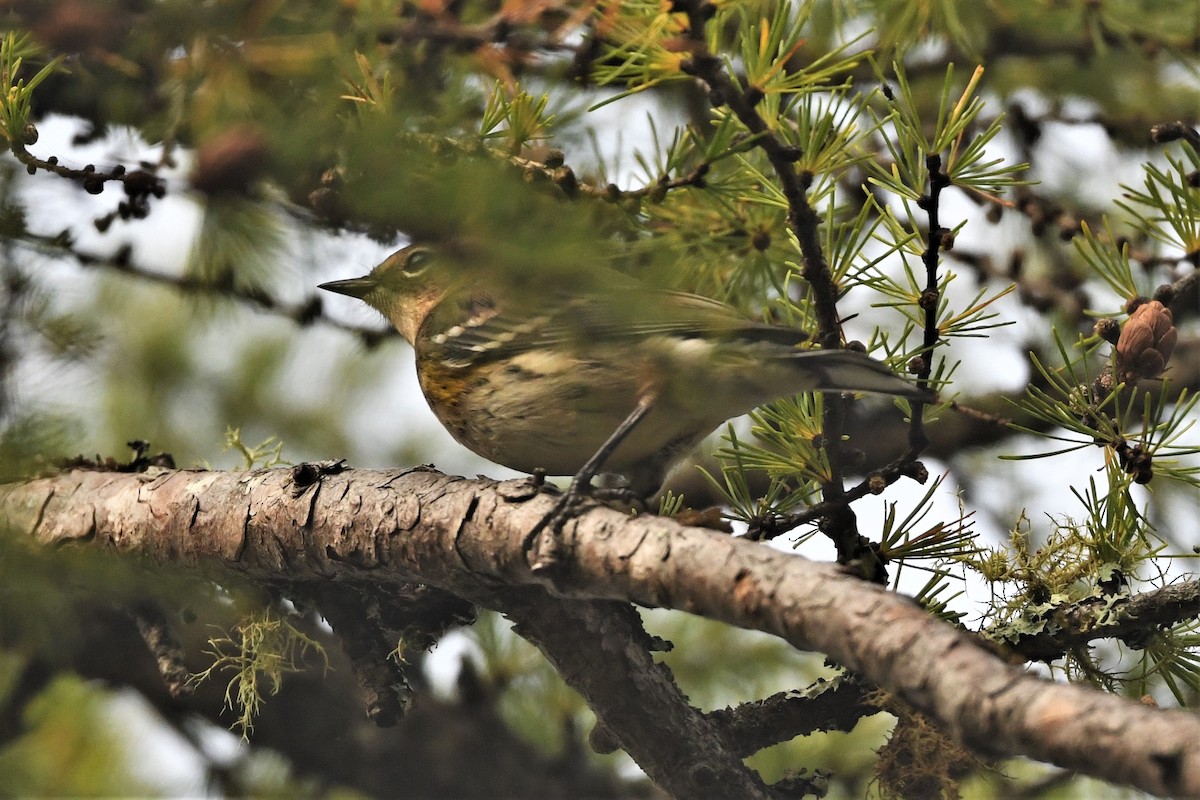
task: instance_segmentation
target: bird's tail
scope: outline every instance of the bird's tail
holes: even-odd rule
[[[916,401],[932,402],[937,399],[936,393],[923,388],[897,375],[885,364],[857,351],[841,349],[799,351],[788,357],[788,361],[795,360],[811,385],[804,388],[810,391],[835,392],[864,392],[897,396]]]

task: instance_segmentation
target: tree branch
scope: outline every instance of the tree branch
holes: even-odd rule
[[[614,740],[641,765],[660,788],[677,798],[772,798],[772,793],[727,742],[720,727],[690,705],[665,665],[655,663],[640,617],[629,604],[600,601],[555,600],[538,587],[521,591],[503,590],[496,593],[493,605],[516,622],[516,631],[538,647],[570,686],[580,693],[599,718],[603,734]],[[688,732],[679,736],[664,736],[664,731]]]
[[[958,629],[938,621],[907,598],[866,583],[838,569],[746,541],[652,517],[633,517],[596,507],[564,525],[563,567],[557,592],[571,599],[618,600],[679,609],[780,636],[798,648],[820,651],[926,714],[956,740],[992,756],[1024,755],[1157,794],[1200,795],[1200,719],[1184,711],[1155,709],[1089,688],[1045,681],[1006,663]],[[220,565],[259,580],[409,582],[430,583],[474,602],[495,602],[497,591],[537,585],[521,545],[525,533],[550,510],[555,498],[534,492],[528,481],[468,481],[421,468],[407,471],[348,471],[299,489],[287,469],[239,473],[175,471],[139,475],[77,471],[0,488],[3,522],[47,545],[87,540],[96,546],[186,565]]]
[[[1063,656],[1070,649],[1083,646],[1096,639],[1111,638],[1126,640],[1134,646],[1154,636],[1160,626],[1177,624],[1200,616],[1200,581],[1192,580],[1122,598],[1092,597],[1056,610],[1050,616],[1045,630],[1038,633],[1023,634],[1005,643],[1023,657],[1032,660],[1050,661]]]
[[[722,726],[742,756],[749,756],[767,747],[819,731],[851,731],[863,717],[878,713],[883,709],[866,701],[866,688],[850,677],[843,677],[835,681],[821,680],[804,690],[781,692],[764,699],[732,708],[713,710],[707,716]]]

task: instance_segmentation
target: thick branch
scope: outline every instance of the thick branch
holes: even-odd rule
[[[567,524],[560,593],[573,598],[622,600],[679,609],[780,636],[797,647],[821,651],[869,681],[887,689],[939,723],[953,738],[990,755],[1024,755],[1159,794],[1200,795],[1200,721],[1191,713],[1151,708],[1089,688],[1048,682],[1008,665],[957,629],[932,618],[909,599],[867,584],[835,568],[753,543],[651,517],[634,518],[599,507]],[[9,524],[49,545],[89,540],[95,545],[190,565],[217,563],[257,579],[414,581],[432,584],[472,600],[492,596],[498,587],[536,584],[520,544],[525,534],[551,508],[553,497],[532,494],[527,482],[470,481],[422,469],[407,471],[347,471],[297,491],[287,470],[240,473],[168,471],[152,476],[79,471],[0,488],[0,505]]]

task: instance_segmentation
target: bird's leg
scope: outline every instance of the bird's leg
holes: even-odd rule
[[[640,397],[636,406],[617,428],[574,476],[567,490],[560,498],[551,512],[539,522],[525,538],[524,547],[526,551],[536,548],[532,568],[535,573],[546,573],[552,571],[558,563],[561,551],[561,528],[576,501],[589,491],[591,482],[607,460],[631,432],[647,415],[654,407],[658,392],[647,392]]]

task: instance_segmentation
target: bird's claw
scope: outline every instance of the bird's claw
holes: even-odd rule
[[[586,493],[572,485],[558,500],[553,508],[527,535],[523,543],[524,551],[529,555],[532,573],[541,576],[551,576],[560,568],[565,546],[562,539],[563,526],[573,514],[578,503]]]

